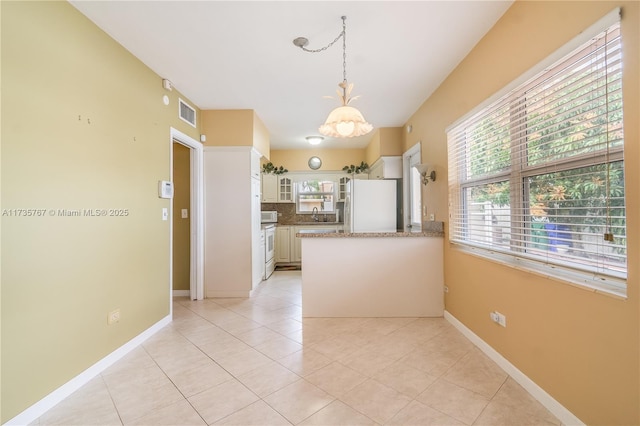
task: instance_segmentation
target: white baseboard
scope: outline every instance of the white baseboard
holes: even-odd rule
[[[123,357],[172,321],[171,316],[168,315],[137,336],[120,347],[78,375],[49,394],[45,397],[5,423],[5,425],[23,425],[30,424],[56,405]]]
[[[181,297],[189,297],[190,295],[190,290],[172,290],[172,296]]]
[[[447,311],[444,314],[445,319],[449,322],[466,337],[486,355],[503,369],[510,376],[562,422],[563,425],[577,425],[584,426],[583,422],[528,377],[499,353],[483,340],[469,329],[461,322]]]

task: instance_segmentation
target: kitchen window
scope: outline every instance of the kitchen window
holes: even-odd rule
[[[335,213],[336,203],[336,197],[335,190],[337,186],[335,182],[326,180],[304,180],[296,183],[296,213],[301,214],[312,214],[316,213],[320,214],[331,213]]]
[[[626,293],[627,260],[623,144],[622,55],[618,18],[615,23],[563,58],[501,97],[448,129],[450,201],[450,242],[483,256],[607,292],[622,295]]]

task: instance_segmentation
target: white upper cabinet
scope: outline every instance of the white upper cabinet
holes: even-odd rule
[[[278,202],[283,202],[290,203],[294,202],[293,193],[293,182],[291,178],[286,176],[282,176],[278,175],[277,178],[277,198]]]
[[[382,156],[370,167],[369,174],[369,179],[398,179],[402,178],[402,156]]]
[[[351,178],[346,176],[339,178],[338,193],[338,200],[336,201],[340,202],[345,201],[346,195],[348,188],[348,183],[350,182]]]
[[[262,182],[261,189],[262,187],[262,202],[267,203],[273,203],[278,202],[278,177],[273,174],[262,174],[261,178]]]

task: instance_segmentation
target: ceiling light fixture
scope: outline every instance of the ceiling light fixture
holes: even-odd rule
[[[321,143],[323,141],[324,137],[320,136],[307,136],[306,139],[311,145],[317,145]]]
[[[303,37],[299,37],[293,40],[294,45],[307,52],[314,53],[322,52],[330,47],[342,37],[343,43],[343,81],[337,85],[341,88],[337,92],[342,105],[331,112],[323,125],[319,126],[319,132],[324,135],[332,137],[345,138],[361,136],[370,132],[374,127],[365,120],[361,112],[348,104],[359,96],[351,97],[351,92],[354,85],[347,82],[346,71],[346,16],[342,16],[343,26],[342,32],[330,43],[325,47],[318,49],[307,49],[308,39]]]

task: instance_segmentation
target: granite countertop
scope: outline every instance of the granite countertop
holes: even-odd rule
[[[374,232],[350,233],[341,231],[335,232],[316,232],[303,231],[296,233],[296,237],[309,238],[390,238],[388,237],[394,238],[401,237],[399,238],[412,237],[437,237],[441,238],[444,237],[444,232],[440,231],[410,232]]]
[[[279,223],[276,225],[281,226],[340,226],[344,225],[344,222],[327,222],[320,221],[316,222],[303,222],[283,223]]]
[[[390,238],[421,237],[436,237],[440,238],[444,237],[444,223],[440,221],[430,221],[422,223],[422,232],[405,232],[401,231],[393,232],[372,232],[352,233],[341,231],[336,232],[315,230],[302,230],[296,234],[297,237],[310,238]]]

